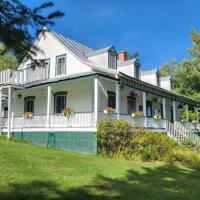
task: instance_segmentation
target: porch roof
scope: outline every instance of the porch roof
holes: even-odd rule
[[[169,91],[160,87],[156,86],[153,85],[142,81],[135,78],[129,76],[125,74],[120,72],[119,79],[119,83],[122,85],[137,89],[144,91],[160,96],[183,103],[188,104],[194,106],[199,106],[200,101],[194,99],[178,94],[174,92]]]

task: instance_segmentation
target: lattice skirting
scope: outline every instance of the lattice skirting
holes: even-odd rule
[[[96,133],[94,132],[76,132],[72,131],[72,132],[25,132],[15,132],[11,133],[11,137],[25,140],[33,144],[59,150],[63,150],[68,151],[85,153],[90,154],[96,154],[97,152],[97,140]]]

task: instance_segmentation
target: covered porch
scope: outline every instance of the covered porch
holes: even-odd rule
[[[26,87],[21,87],[13,85],[1,87],[0,92],[0,103],[2,99],[7,93],[7,100],[0,107],[0,113],[8,113],[4,116],[0,115],[1,132],[7,132],[9,137],[11,132],[15,131],[34,130],[44,130],[51,131],[62,130],[66,131],[71,130],[77,130],[82,131],[91,130],[96,131],[96,125],[99,120],[107,118],[118,119],[122,118],[132,123],[137,127],[141,127],[161,131],[166,131],[168,121],[175,122],[180,122],[180,116],[178,107],[180,103],[185,103],[187,109],[188,104],[197,107],[197,103],[191,99],[183,97],[143,82],[139,80],[122,75],[117,78],[96,73],[89,76],[82,76],[70,78],[55,82],[45,82],[39,85],[35,85]],[[65,107],[73,109],[73,114],[66,116],[61,112]],[[106,113],[107,107],[113,107],[114,113]],[[31,116],[27,118],[22,114],[27,111],[32,112]],[[157,119],[155,116],[159,116]],[[198,111],[197,116],[198,119]]]

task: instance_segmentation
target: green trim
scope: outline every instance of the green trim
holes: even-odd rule
[[[35,97],[36,96],[28,96],[23,98],[25,99],[23,100],[27,100],[31,99],[32,100],[33,99],[34,101]]]
[[[57,75],[57,62],[58,58],[66,57],[65,58],[65,66],[64,70],[65,70],[64,74],[68,74],[67,73],[67,68],[66,70],[67,66],[66,64],[67,60],[67,54],[65,53],[66,54],[57,55],[55,61],[56,59],[55,66],[55,77],[58,76],[63,75],[63,74]]]
[[[108,96],[109,95],[116,96],[116,93],[112,91],[107,91]]]
[[[89,78],[87,77],[92,78],[94,78],[99,76],[102,77],[107,78],[111,80],[118,81],[119,83],[119,79],[117,79],[117,78],[106,75],[105,74],[95,73],[96,74],[92,74],[75,77],[69,78],[65,77],[67,78],[65,79],[60,80],[52,81],[52,83],[50,78],[49,81],[45,82],[35,85],[27,86],[26,88],[26,86],[23,88],[18,88],[21,89],[26,89],[30,88],[37,87],[45,85],[53,84],[53,83],[57,84],[55,83],[65,82],[73,80],[83,80]]]
[[[176,101],[188,104],[195,106],[198,106],[199,102],[199,101],[183,96],[176,94],[172,92],[168,91],[164,89],[150,84],[142,81],[135,78],[133,78],[125,74],[121,73],[120,72],[121,76],[119,78],[119,84],[123,86],[126,86],[140,90],[148,92],[152,94],[167,98],[172,100],[176,100]]]
[[[59,114],[59,112],[56,112],[56,97],[59,96],[64,96],[65,98],[65,108],[67,104],[67,91],[58,91],[60,92],[56,92],[52,95],[54,95],[54,114]]]

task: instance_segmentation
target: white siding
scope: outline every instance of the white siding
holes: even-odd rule
[[[157,86],[157,77],[156,73],[151,73],[153,74],[141,75],[141,80],[143,81],[151,84]]]
[[[91,71],[91,67],[83,63],[73,55],[70,51],[63,47],[63,45],[59,43],[59,41],[52,36],[51,33],[46,33],[46,35],[41,37],[37,43],[37,46],[44,52],[42,53],[38,53],[35,59],[49,59],[50,57],[50,77],[54,77],[55,75],[56,56],[64,54],[66,54],[66,62],[67,74],[72,74],[84,72]],[[20,68],[26,68],[27,64],[31,63],[31,61],[29,60],[22,64],[21,64]]]
[[[60,91],[67,91],[67,107],[69,107],[73,108],[75,112],[91,112],[93,108],[92,105],[92,90],[93,84],[92,80],[77,80],[75,81],[55,84],[52,86],[51,105],[51,114],[54,113],[54,98],[53,93]],[[14,112],[15,116],[22,116],[22,115],[24,111],[24,97],[31,96],[35,96],[34,116],[35,115],[41,115],[46,114],[47,106],[47,86],[42,86],[38,88],[29,88],[31,89],[17,91],[15,94],[14,103]],[[22,95],[21,99],[18,98],[18,94]]]
[[[170,91],[173,89],[171,84],[172,84],[171,80],[170,79],[164,80],[163,81],[161,77],[160,85],[162,89],[163,88],[167,90],[171,90]]]
[[[99,54],[97,55],[91,56],[87,59],[90,61],[94,64],[99,65],[97,66],[101,66],[107,68],[108,68],[108,52],[106,52],[104,53]]]

